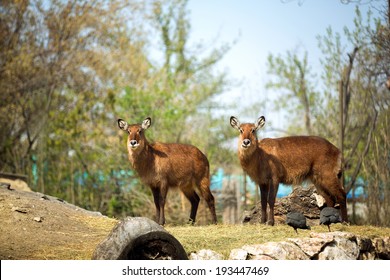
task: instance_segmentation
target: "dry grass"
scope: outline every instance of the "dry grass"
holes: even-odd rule
[[[73,240],[63,244],[57,247],[55,254],[63,256],[60,259],[76,259],[80,260],[87,259],[91,259],[92,254],[96,247],[100,242],[106,238],[118,221],[114,219],[112,219],[105,217],[97,217],[91,216],[79,217],[71,217],[79,223],[81,228],[86,228],[79,232],[76,231],[72,232]],[[47,258],[54,259],[50,256],[46,255]],[[55,260],[56,257],[53,256]],[[89,229],[89,231],[85,229]]]
[[[94,231],[102,232],[103,233],[110,232],[114,226],[118,223],[118,220],[104,216],[87,216],[85,217],[75,217],[75,218],[78,222],[82,223],[86,226],[94,229]]]
[[[10,191],[4,188],[0,188],[0,218],[1,222],[0,231],[0,259],[56,259],[60,260],[77,259],[90,259],[94,250],[99,243],[107,237],[118,220],[105,217],[92,215],[68,204],[60,203],[54,199],[47,200],[42,198],[40,194],[28,192]],[[226,225],[220,224],[206,226],[168,225],[164,228],[181,242],[187,252],[198,251],[202,249],[210,249],[222,254],[226,259],[229,255],[231,250],[235,248],[240,248],[244,245],[257,244],[272,241],[281,241],[291,237],[309,237],[310,231],[300,229],[298,236],[292,228],[285,225],[277,225],[273,227],[264,225]],[[390,236],[390,228],[385,228],[369,226],[347,226],[339,224],[332,226],[332,230],[344,231],[367,237],[379,237]],[[322,232],[327,232],[327,226],[314,226],[311,231]],[[26,209],[26,213],[22,213],[12,210],[15,207]],[[34,221],[34,217],[42,217],[43,221],[39,222]]]
[[[55,245],[45,246],[45,243],[40,243],[37,251],[31,253],[31,259],[51,260],[49,259],[74,260],[80,260],[91,259],[92,254],[98,244],[106,238],[106,237],[117,222],[116,220],[103,217],[79,217],[75,216],[70,218],[76,221],[79,225],[78,227],[73,229],[65,228],[51,233],[47,233],[47,236],[54,240],[57,240]]]
[[[284,225],[279,225],[273,226],[244,224],[246,225],[226,225],[194,226],[167,226],[166,229],[181,242],[187,252],[191,252],[198,251],[202,249],[210,249],[222,254],[226,260],[232,249],[240,248],[244,245],[257,244],[273,241],[282,241],[287,239],[285,238],[309,237],[311,231],[318,232],[327,232],[327,226],[315,226],[310,230],[298,230],[298,236],[291,227]],[[369,237],[377,237],[390,236],[390,228],[384,228],[368,226],[348,226],[340,224],[330,226],[332,231],[340,231],[353,233],[357,235]]]

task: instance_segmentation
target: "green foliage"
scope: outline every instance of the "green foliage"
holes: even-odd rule
[[[388,90],[383,86],[389,75],[390,33],[390,26],[382,23],[380,19],[372,20],[370,11],[367,16],[367,21],[363,23],[363,18],[357,6],[353,29],[344,28],[343,34],[335,33],[329,26],[324,36],[318,36],[319,46],[323,54],[321,61],[322,67],[319,83],[322,87],[322,91],[314,91],[313,87],[317,82],[307,62],[307,51],[301,60],[295,52],[287,52],[287,56],[275,56],[270,54],[268,58],[268,73],[275,77],[268,84],[269,88],[284,90],[282,98],[277,102],[277,109],[286,111],[293,116],[301,116],[305,114],[306,124],[298,122],[293,118],[290,124],[290,130],[297,131],[302,131],[305,124],[306,131],[326,137],[333,143],[339,143],[340,135],[340,116],[339,93],[343,92],[345,100],[343,108],[343,125],[342,129],[344,136],[343,146],[344,158],[344,174],[348,181],[344,184],[347,192],[354,188],[358,177],[362,178],[365,184],[370,215],[369,222],[374,224],[389,225],[385,218],[389,210],[385,203],[389,198],[389,158],[386,149],[389,143],[389,139],[388,122],[390,100]],[[311,130],[309,124],[314,124]]]
[[[207,138],[201,136],[212,127],[217,135],[219,131],[218,127],[226,126],[226,120],[217,119],[210,113],[213,109],[212,98],[222,92],[227,82],[226,75],[222,73],[215,73],[214,67],[229,49],[230,45],[225,45],[218,49],[214,49],[211,53],[204,54],[199,46],[193,50],[188,44],[190,26],[186,9],[187,1],[172,1],[160,2],[156,1],[153,6],[152,15],[152,24],[157,30],[162,45],[164,61],[161,65],[156,64],[148,71],[149,79],[148,83],[143,83],[142,87],[126,86],[124,91],[116,100],[116,112],[131,123],[139,123],[147,116],[152,117],[152,127],[148,132],[148,137],[154,140],[164,142],[182,142],[197,145],[208,157],[214,166],[222,163],[215,154],[216,149],[226,138],[214,138],[209,133]]]
[[[148,132],[149,139],[164,142],[181,142],[195,144],[208,156],[213,167],[218,166],[230,152],[216,148],[227,139],[221,136],[219,127],[226,126],[226,121],[213,117],[212,98],[222,92],[227,82],[226,74],[216,72],[215,66],[232,46],[225,44],[208,52],[209,46],[189,46],[190,26],[186,0],[152,1],[105,0],[89,1],[68,0],[47,2],[35,1],[7,1],[0,4],[1,21],[0,32],[2,39],[0,43],[0,123],[2,130],[0,137],[0,170],[28,174],[32,189],[54,195],[88,209],[100,211],[111,216],[140,215],[154,215],[154,204],[149,190],[138,181],[136,174],[130,174],[124,133],[118,129],[116,121],[120,117],[138,123],[148,116],[152,117],[153,126]],[[219,135],[210,136],[208,125]],[[163,63],[155,62],[158,55],[163,57]],[[202,137],[207,130],[208,137]]]

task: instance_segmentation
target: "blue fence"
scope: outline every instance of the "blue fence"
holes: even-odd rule
[[[224,180],[225,181],[229,181],[229,180],[238,182],[241,187],[244,183],[244,175],[235,175],[225,174],[223,169],[221,167],[211,178],[211,190],[220,191],[222,190]],[[348,192],[347,197],[349,199],[353,197],[357,198],[366,197],[365,186],[367,185],[365,181],[360,177],[355,181],[355,189]],[[292,186],[290,185],[280,184],[278,189],[277,196],[278,198],[288,196],[292,191]],[[257,186],[253,183],[249,177],[246,177],[246,183],[247,191],[254,193]],[[346,183],[348,183],[349,178],[346,178]]]
[[[137,177],[132,170],[120,170],[118,171],[114,170],[107,174],[100,173],[94,174],[97,184],[106,183],[111,180],[115,180],[116,184],[123,188],[130,188],[139,182],[133,179]],[[244,182],[244,175],[230,174],[226,174],[222,168],[219,168],[216,173],[211,176],[211,191],[222,191],[223,183],[225,181],[233,181],[237,182],[239,186],[243,186]],[[356,197],[354,198],[366,197],[365,187],[367,184],[360,176],[356,181],[354,190],[352,190],[347,194],[347,198]],[[88,172],[76,172],[73,178],[76,184],[83,186],[85,185],[89,177]],[[292,186],[290,185],[280,184],[278,189],[277,196],[278,198],[288,196],[292,191]],[[248,176],[246,179],[246,187],[248,192],[254,193],[257,187]],[[34,183],[37,183],[38,177],[37,167],[34,163],[32,170],[32,175]],[[348,182],[348,177],[346,181]]]

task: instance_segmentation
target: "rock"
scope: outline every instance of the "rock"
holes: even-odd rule
[[[264,244],[260,250],[263,252],[260,254],[255,254],[256,251],[250,250],[248,254],[253,255],[248,258],[251,259],[265,259],[261,256],[258,255],[264,255],[270,257],[277,260],[307,260],[309,259],[298,246],[290,242],[269,242]],[[257,252],[261,252],[257,250]]]
[[[348,256],[342,249],[338,247],[333,243],[332,244],[326,247],[323,251],[319,253],[318,259],[321,260],[354,260]]]
[[[189,257],[190,260],[223,260],[223,255],[220,254],[214,251],[207,249],[203,249],[197,252],[192,252]]]
[[[326,202],[324,197],[314,192],[313,195],[316,200],[316,202],[317,206],[321,209],[322,208],[326,205]]]
[[[250,245],[246,245],[241,248],[232,250],[228,259],[235,260],[290,260],[288,259],[301,260],[307,259],[316,260],[334,260],[383,259],[390,259],[390,237],[369,239],[368,237],[358,237],[351,233],[343,232],[333,232],[319,233],[311,232],[309,238],[290,238],[286,241],[278,242],[269,242],[262,244]]]
[[[379,259],[390,260],[390,237],[386,237],[384,238],[375,238],[373,241],[374,246],[376,251],[376,253]]]
[[[249,245],[245,245],[240,249],[248,253],[247,254],[246,259],[253,260],[263,260],[267,259],[282,260],[305,260],[309,259],[298,246],[290,242],[268,242],[263,244]],[[241,257],[244,256],[244,252],[240,251],[236,251],[235,254],[239,253]]]
[[[37,222],[42,222],[43,221],[42,217],[34,217],[33,220]]]
[[[297,245],[310,259],[314,259],[322,250],[325,245],[328,244],[333,241],[333,238],[317,238],[313,237],[315,238],[289,238],[288,241],[290,241]]]
[[[353,234],[348,232],[344,232],[336,231],[334,232],[310,232],[310,237],[313,238],[332,239],[337,238],[341,238],[352,239],[356,240],[356,236]]]
[[[3,184],[4,186],[8,186],[6,187],[11,190],[15,190],[31,192],[33,190],[31,190],[26,182],[20,179],[16,179],[18,178],[13,179],[1,177],[0,180],[0,184]]]
[[[248,256],[248,252],[246,250],[242,249],[232,249],[229,256],[229,260],[246,260]]]
[[[357,244],[360,250],[359,258],[357,259],[362,260],[374,260],[375,258],[375,248],[371,239],[366,237],[357,237]]]
[[[339,232],[317,233],[313,232],[309,234],[312,237],[327,239],[328,241],[322,252],[319,252],[318,257],[319,260],[334,260],[338,259],[349,260],[357,260],[359,256],[360,251],[357,242],[356,236],[350,233],[343,232]],[[332,240],[329,242],[330,237]]]
[[[331,243],[326,246],[323,251],[319,253],[318,258],[318,260],[357,260],[359,255],[359,250],[357,244],[349,240],[345,239],[336,239],[334,243]]]
[[[156,259],[161,260],[165,259],[172,260],[183,260],[188,259],[187,255],[183,247],[177,239],[170,234],[161,226],[155,222],[147,218],[141,217],[127,217],[119,222],[112,230],[106,239],[101,242],[96,248],[91,259],[100,260],[137,260]]]
[[[0,182],[0,187],[5,187],[9,190],[14,190],[11,188],[11,184],[10,183]]]
[[[12,207],[12,209],[10,210],[17,212],[25,214],[28,212],[27,209],[19,207]]]
[[[276,259],[272,257],[267,255],[262,254],[260,255],[252,256],[247,259],[249,260],[274,260]]]
[[[275,219],[276,223],[285,223],[286,217],[287,212],[302,212],[307,219],[308,226],[318,225],[320,216],[320,212],[319,207],[317,203],[322,203],[320,196],[316,191],[315,186],[312,184],[307,187],[295,186],[291,194],[285,197],[276,200],[274,212],[275,212]],[[242,219],[243,223],[261,223],[261,206],[260,201],[252,210],[246,213]]]

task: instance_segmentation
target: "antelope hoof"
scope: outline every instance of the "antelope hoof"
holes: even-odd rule
[[[274,226],[274,221],[269,221],[268,220],[267,225]]]

